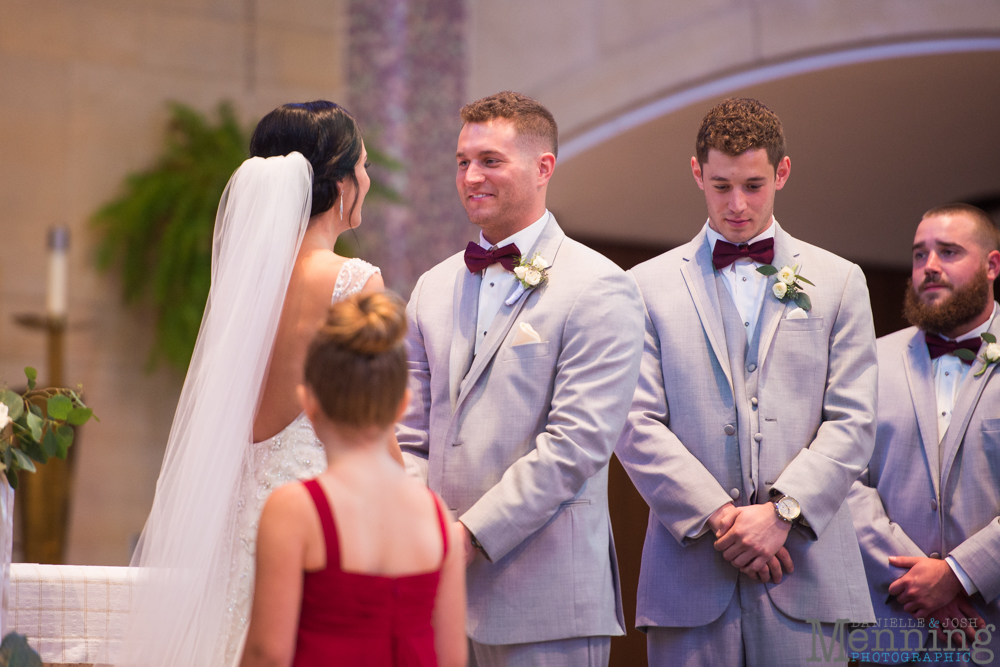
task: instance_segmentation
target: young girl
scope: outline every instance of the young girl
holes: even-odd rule
[[[304,385],[298,388],[303,407],[327,453],[329,468],[314,480],[276,489],[265,504],[258,535],[255,595],[242,666],[279,665],[449,666],[466,664],[464,553],[459,529],[440,500],[422,484],[408,476],[390,455],[387,444],[408,400],[406,360],[402,342],[406,326],[402,302],[397,297],[376,293],[353,297],[331,306],[327,320],[308,350]]]

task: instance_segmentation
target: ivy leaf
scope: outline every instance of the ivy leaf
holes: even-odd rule
[[[47,410],[49,418],[63,421],[66,420],[71,410],[73,410],[73,403],[69,398],[60,394],[58,394],[49,398],[47,402]]]
[[[74,426],[80,426],[86,423],[90,419],[93,414],[92,408],[74,408],[69,413],[67,419],[68,423]]]
[[[809,311],[811,308],[811,301],[809,297],[806,293],[802,292],[798,292],[794,297],[794,301],[798,307],[805,311]]]
[[[963,360],[973,362],[976,358],[976,354],[970,350],[963,348],[958,348],[951,353]]]
[[[17,491],[18,485],[18,477],[15,470],[7,468],[5,472],[8,482],[13,490]]]
[[[757,268],[758,272],[765,276],[770,276],[778,273],[778,269],[772,265],[764,265]]]
[[[8,389],[3,391],[0,395],[0,401],[8,407],[8,417],[14,422],[22,416],[24,408],[24,402],[21,396],[14,392]]]
[[[40,407],[33,403],[30,402],[27,404],[29,409],[29,413],[35,415],[41,419],[43,418],[43,413]]]
[[[802,281],[803,282],[812,286],[816,285],[810,281],[802,276],[797,274],[795,274],[795,278]]]
[[[988,332],[981,334],[981,338],[987,343],[996,343],[997,341],[996,337],[992,334]]]
[[[47,460],[49,458],[57,455],[59,448],[57,438],[51,425],[45,432],[44,436],[41,442],[41,449]]]
[[[32,411],[27,414],[27,425],[29,429],[31,437],[37,442],[40,442],[42,438],[43,419]]]
[[[14,460],[19,468],[32,472],[36,472],[36,468],[33,461],[17,448],[10,448],[13,453]]]
[[[3,450],[3,462],[5,469],[10,469],[12,461],[12,452],[11,454],[12,447],[9,447]]]
[[[32,367],[25,367],[24,371],[28,381],[28,387],[29,391],[34,389],[35,387],[37,376],[37,371]]]
[[[67,457],[69,448],[72,444],[74,439],[74,432],[73,428],[67,425],[61,425],[56,428],[55,432],[58,448],[57,455],[64,460]]]
[[[42,463],[47,462],[48,458],[43,451],[41,445],[38,443],[26,438],[20,441],[20,448],[23,453],[35,461]]]

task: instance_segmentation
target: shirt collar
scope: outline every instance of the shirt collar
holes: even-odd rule
[[[953,340],[960,341],[979,337],[984,333],[988,331],[996,315],[997,309],[997,304],[994,300],[994,307],[991,315],[986,322],[985,322],[979,327]]]
[[[535,244],[550,216],[550,212],[546,209],[540,218],[527,227],[506,238],[495,244],[498,248],[514,243],[520,251],[523,257],[526,257]],[[483,235],[482,231],[480,231],[479,245],[485,249],[490,249],[494,244],[490,244]]]
[[[718,232],[711,228],[707,219],[705,224],[706,238],[713,253],[717,241],[728,241]],[[748,244],[775,237],[776,221],[772,215],[772,220],[767,229],[750,240]]]

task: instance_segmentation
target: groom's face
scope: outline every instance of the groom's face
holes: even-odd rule
[[[456,186],[470,221],[481,227],[488,241],[496,243],[534,222],[544,212],[545,200],[544,184],[549,180],[537,163],[543,159],[530,143],[520,139],[512,121],[497,119],[483,123],[466,123],[460,133],[456,155],[457,163]]]
[[[779,163],[776,170],[770,163],[765,149],[750,150],[734,157],[714,149],[709,149],[706,163],[700,164],[695,156],[691,160],[692,171],[699,188],[704,191],[708,211],[709,225],[730,242],[737,244],[747,242],[768,228],[772,220],[775,192],[784,186],[790,171],[790,161],[786,155]]]

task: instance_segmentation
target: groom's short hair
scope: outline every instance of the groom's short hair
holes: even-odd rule
[[[696,156],[701,165],[707,162],[709,149],[715,149],[729,156],[737,156],[749,150],[762,149],[766,150],[769,163],[776,169],[779,163],[785,155],[785,140],[781,123],[777,115],[758,100],[749,98],[729,98],[718,104],[707,113],[703,120],[697,136],[696,145]]]
[[[508,120],[513,123],[519,137],[536,140],[542,145],[543,150],[557,155],[558,147],[558,130],[556,122],[550,111],[537,101],[520,93],[509,91],[503,91],[468,104],[461,109],[460,116],[464,123],[485,123],[499,118]]]

